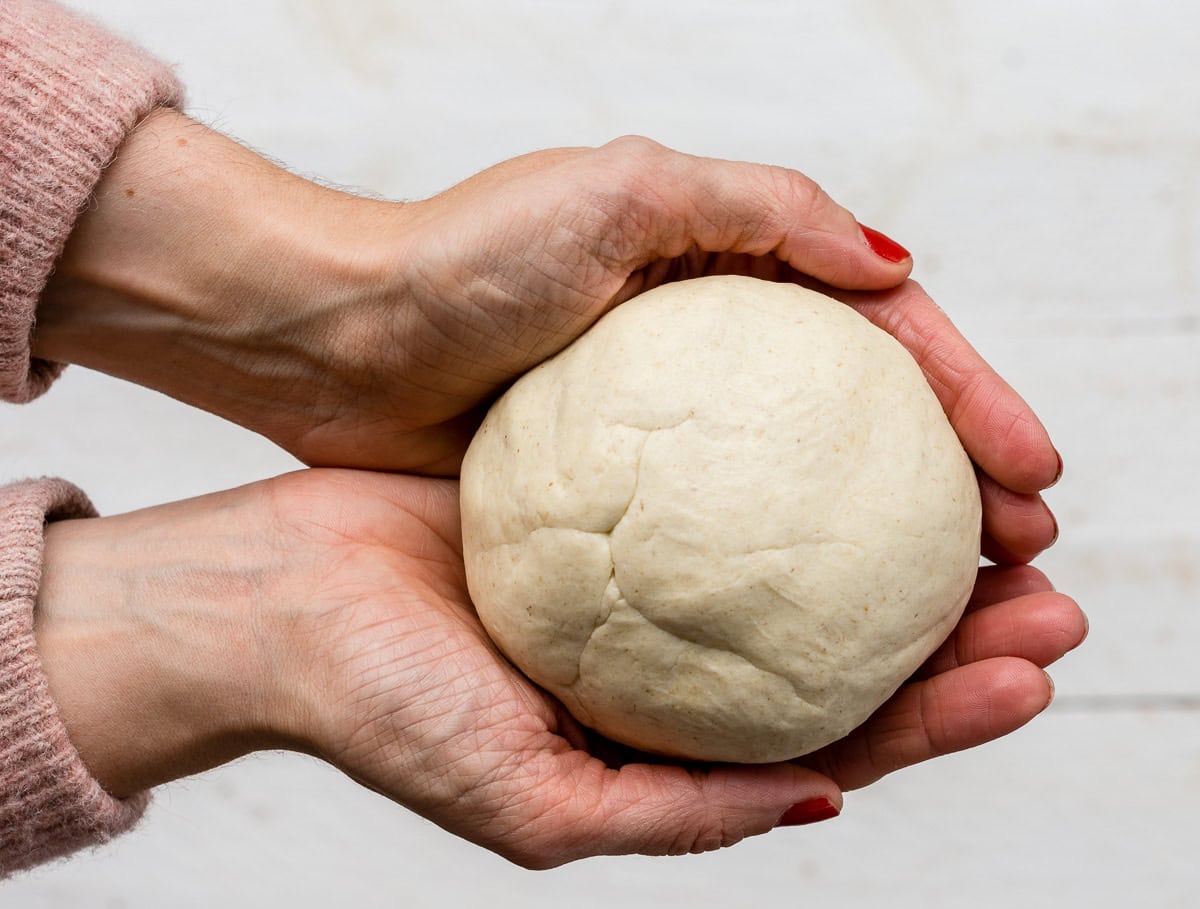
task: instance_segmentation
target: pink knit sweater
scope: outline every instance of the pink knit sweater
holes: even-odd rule
[[[123,137],[154,105],[179,105],[182,93],[170,70],[137,49],[47,0],[0,0],[0,399],[21,403],[44,391],[60,371],[59,365],[31,358],[30,343],[36,303],[78,215]],[[145,807],[146,795],[123,801],[108,796],[92,778],[68,738],[49,693],[36,648],[32,615],[40,577],[45,522],[93,514],[85,495],[64,481],[43,478],[0,487],[0,877],[111,837],[133,825]]]

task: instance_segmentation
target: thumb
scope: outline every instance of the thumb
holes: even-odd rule
[[[912,258],[904,248],[879,232],[859,224],[853,215],[802,173],[787,168],[685,155],[640,137],[624,137],[601,148],[610,173],[604,207],[621,215],[619,223],[627,267],[631,272],[653,260],[675,258],[691,250],[776,257],[799,271],[838,289],[879,290],[900,285],[912,270]]]
[[[509,843],[492,847],[527,868],[551,868],[586,856],[630,854],[669,855],[705,852],[725,847],[775,828],[831,818],[841,812],[842,793],[834,782],[816,772],[789,764],[687,768],[671,765],[629,764],[615,770],[578,751],[544,756],[525,769],[544,777],[526,790],[534,795],[523,802],[520,844]]]

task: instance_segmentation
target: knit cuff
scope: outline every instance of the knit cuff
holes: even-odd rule
[[[63,480],[41,479],[0,487],[0,877],[109,839],[131,827],[143,813],[149,797],[147,792],[122,801],[109,796],[90,774],[70,740],[49,692],[36,647],[34,632],[34,607],[41,577],[45,522],[94,515],[93,507],[81,491]]]
[[[16,402],[28,401],[45,390],[62,369],[60,364],[31,358],[30,347],[36,303],[76,221],[108,162],[132,127],[156,106],[181,106],[182,90],[169,68],[95,24],[47,0],[5,0],[0,5],[0,399]]]

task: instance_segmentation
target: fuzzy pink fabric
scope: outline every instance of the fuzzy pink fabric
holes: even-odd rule
[[[94,516],[95,512],[82,492],[62,480],[45,479],[0,487],[0,528],[4,528],[0,558],[0,877],[87,846],[103,842],[131,826],[140,817],[148,799],[147,793],[122,802],[108,795],[92,778],[69,739],[50,694],[38,656],[34,632],[34,606],[41,574],[44,524],[50,520]]]
[[[22,403],[44,391],[62,367],[31,358],[30,345],[37,301],[74,225],[107,164],[130,129],[156,105],[180,105],[182,93],[170,70],[138,49],[48,0],[0,0],[0,399]],[[44,522],[94,513],[83,493],[63,481],[47,479],[0,487],[0,876],[108,839],[132,825],[144,810],[146,794],[122,802],[109,797],[91,776],[69,740],[49,693],[36,648],[32,619],[41,572]]]
[[[0,0],[0,335],[0,399],[21,402],[41,394],[62,368],[59,364],[31,359],[29,348],[36,303],[76,219],[122,139],[142,116],[156,106],[181,104],[181,88],[167,67],[92,23],[46,0]]]

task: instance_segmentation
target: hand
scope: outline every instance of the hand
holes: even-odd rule
[[[399,205],[352,197],[296,178],[228,139],[170,110],[150,115],[126,140],[73,233],[39,305],[33,352],[43,358],[92,366],[203,407],[266,435],[307,463],[453,475],[484,405],[511,380],[567,345],[613,305],[654,284],[704,270],[775,271],[779,262],[835,287],[854,290],[890,288],[905,280],[912,261],[893,244],[890,260],[873,252],[854,217],[794,170],[690,157],[640,139],[622,139],[598,149],[556,149],[505,162],[425,202]]]
[[[813,279],[846,291],[894,288],[906,278],[912,264],[907,252],[869,231],[890,259],[873,251],[856,219],[804,175],[789,169],[688,156],[641,138],[626,137],[599,148],[563,148],[537,152],[499,164],[431,199],[406,206],[402,226],[399,306],[385,306],[359,323],[385,327],[376,337],[396,338],[394,382],[365,393],[375,401],[368,411],[403,414],[405,431],[401,438],[381,436],[366,444],[387,445],[388,458],[407,450],[406,469],[455,474],[483,406],[514,379],[567,346],[611,308],[639,293],[672,280],[718,273],[748,274],[776,280]],[[346,410],[320,431],[335,440],[357,432],[361,414]],[[322,462],[338,461],[332,449]]]
[[[72,738],[100,783],[118,796],[209,767],[256,748],[287,747],[319,755],[361,782],[458,834],[528,867],[549,867],[591,854],[703,852],[771,829],[795,803],[841,805],[839,786],[853,788],[892,770],[1003,735],[1039,713],[1049,699],[1048,681],[1040,669],[1080,641],[1085,625],[1077,608],[1029,568],[983,569],[972,609],[947,646],[890,703],[850,737],[801,762],[752,767],[683,767],[651,760],[615,761],[554,700],[523,678],[497,653],[475,618],[463,577],[455,482],[343,471],[314,470],[195,500],[116,517],[50,524],[37,630],[45,671]]]

